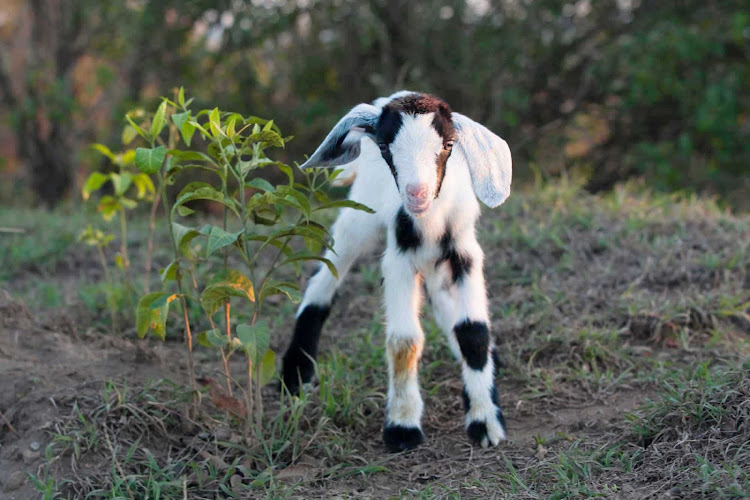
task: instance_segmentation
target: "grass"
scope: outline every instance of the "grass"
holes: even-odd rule
[[[661,498],[668,494],[691,498],[737,498],[750,496],[750,453],[748,429],[748,367],[741,364],[750,354],[750,314],[747,289],[750,266],[750,219],[723,211],[712,201],[677,195],[656,195],[635,184],[620,186],[608,195],[588,196],[571,180],[515,193],[501,209],[483,214],[480,230],[493,323],[504,364],[499,386],[513,440],[493,450],[471,449],[463,433],[459,368],[425,305],[423,324],[427,341],[420,372],[425,403],[425,446],[404,455],[386,455],[380,441],[386,385],[378,255],[370,255],[350,274],[323,338],[315,387],[303,398],[282,398],[270,388],[264,396],[263,440],[244,441],[241,422],[226,416],[205,393],[200,418],[187,417],[186,398],[179,372],[163,370],[176,382],[118,381],[68,397],[60,406],[45,466],[33,478],[34,487],[45,497],[199,498],[265,496],[269,498],[355,496],[399,498]],[[19,250],[0,253],[7,280],[13,275],[14,292],[33,310],[67,310],[105,337],[109,331],[106,298],[99,274],[71,274],[62,262],[86,258],[87,250],[70,238],[86,223],[84,216],[23,212],[34,232],[0,239],[0,250],[18,246]],[[293,323],[294,306],[283,302],[268,305],[269,322],[275,333],[271,347],[283,350]],[[215,352],[200,351],[201,369],[208,377],[217,366]],[[0,227],[22,216],[16,213],[0,217]],[[137,246],[130,257],[136,267],[143,249]],[[180,347],[174,342],[158,348],[168,354]],[[134,221],[134,240],[143,225]],[[236,310],[238,322],[248,313]],[[121,322],[128,324],[124,305]]]

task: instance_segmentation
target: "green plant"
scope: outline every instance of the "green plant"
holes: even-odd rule
[[[104,232],[89,225],[79,235],[79,241],[82,241],[89,246],[96,247],[99,262],[104,272],[105,280],[107,287],[107,299],[108,309],[110,313],[111,325],[114,334],[118,329],[117,318],[117,309],[116,300],[114,294],[114,283],[107,260],[104,253],[104,248],[114,239],[113,235],[104,233]]]
[[[91,147],[109,159],[117,170],[108,173],[94,172],[89,175],[82,189],[82,196],[84,200],[89,200],[92,192],[102,189],[107,183],[111,184],[113,194],[106,194],[101,197],[97,205],[97,209],[105,221],[111,221],[115,216],[119,216],[120,224],[120,252],[114,257],[118,267],[123,271],[126,282],[130,287],[130,261],[128,253],[127,224],[127,215],[126,210],[131,210],[137,207],[137,200],[153,201],[154,205],[159,202],[155,195],[155,187],[149,175],[138,171],[135,167],[135,150],[127,149],[120,153],[113,153],[107,146],[95,143]],[[129,133],[123,133],[123,143],[127,146],[135,137]]]
[[[273,122],[256,117],[221,111],[217,108],[193,112],[181,88],[174,101],[164,98],[157,110],[139,124],[129,114],[127,129],[140,136],[149,146],[136,148],[134,155],[135,166],[145,175],[156,175],[172,247],[173,260],[161,273],[164,290],[143,295],[137,306],[137,333],[143,338],[149,331],[164,340],[169,304],[177,299],[181,304],[192,387],[197,391],[193,358],[194,323],[189,316],[188,301],[200,303],[210,328],[196,335],[198,344],[219,349],[222,358],[227,392],[232,393],[228,359],[238,350],[247,357],[247,373],[244,410],[248,432],[253,418],[260,429],[263,411],[260,389],[275,374],[275,353],[269,349],[271,331],[267,322],[260,319],[265,299],[273,295],[284,295],[294,303],[300,300],[299,285],[283,271],[292,268],[299,276],[301,263],[318,260],[335,274],[336,270],[329,260],[318,255],[322,248],[331,248],[329,232],[319,216],[322,210],[340,207],[370,210],[349,200],[332,201],[323,190],[338,173],[321,169],[303,173],[303,182],[296,182],[292,167],[266,157],[266,149],[285,147],[286,140]],[[223,209],[222,225],[188,226],[195,202],[219,204]],[[185,173],[194,169],[210,172],[219,187],[203,181],[188,182],[171,202],[165,187]],[[231,330],[230,303],[234,297],[247,301],[252,307],[251,319]],[[224,269],[217,281],[199,285],[196,272],[200,266],[210,266],[220,254]],[[259,175],[262,170],[271,168],[283,174],[284,182],[275,185]],[[222,308],[225,316],[225,332],[219,331],[213,318]],[[229,255],[240,257],[241,270],[229,265]],[[195,244],[200,239],[205,246],[198,251]]]

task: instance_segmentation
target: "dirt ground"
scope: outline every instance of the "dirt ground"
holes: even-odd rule
[[[102,279],[83,248],[71,243],[46,264],[16,261],[0,292],[0,498],[62,498],[293,498],[738,498],[750,494],[750,458],[735,450],[732,460],[715,454],[711,443],[750,438],[748,409],[741,399],[710,400],[721,374],[740,367],[750,351],[750,221],[695,200],[669,202],[624,191],[605,197],[585,197],[573,188],[558,187],[518,197],[501,210],[484,215],[481,232],[495,333],[504,361],[499,387],[511,439],[492,449],[473,448],[464,434],[459,371],[428,314],[424,321],[428,344],[420,367],[426,408],[423,422],[427,443],[404,454],[387,454],[381,440],[385,385],[377,255],[367,256],[347,280],[322,341],[319,382],[307,398],[281,406],[273,383],[263,389],[271,446],[242,439],[239,423],[215,407],[206,392],[199,415],[190,417],[185,395],[186,363],[179,330],[163,341],[137,339],[131,326],[115,336],[107,330],[105,310],[85,305],[78,288]],[[279,302],[273,309],[273,350],[282,352],[291,333],[294,307]],[[682,395],[701,391],[700,408],[720,408],[720,416],[709,422],[690,416],[690,397],[676,403],[664,394],[683,383]],[[218,366],[214,352],[197,352],[199,375],[215,379]],[[691,386],[701,365],[711,372],[711,385]],[[54,299],[40,303],[42,281],[59,292]],[[237,360],[232,372],[240,376],[244,366]]]

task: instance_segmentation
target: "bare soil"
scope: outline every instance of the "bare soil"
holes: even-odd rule
[[[335,352],[352,359],[363,385],[352,388],[365,394],[352,421],[334,421],[317,434],[312,430],[324,419],[318,398],[311,399],[302,422],[307,449],[299,457],[280,452],[271,472],[279,489],[247,488],[249,477],[235,470],[231,482],[239,498],[288,496],[292,498],[396,498],[400,497],[545,498],[562,477],[538,479],[536,471],[556,465],[562,453],[574,446],[589,450],[618,443],[639,447],[625,416],[656,396],[662,371],[747,357],[750,334],[747,304],[735,311],[732,305],[750,300],[747,220],[709,213],[693,206],[653,216],[635,200],[630,211],[617,216],[591,202],[558,201],[578,208],[559,216],[534,207],[550,201],[527,198],[500,215],[483,218],[482,234],[494,322],[505,365],[499,387],[511,438],[494,450],[472,447],[464,435],[459,373],[444,344],[428,346],[422,364],[430,378],[424,378],[426,444],[408,453],[389,455],[382,444],[384,372],[361,362],[363,334],[373,332],[374,343],[382,343],[377,255],[368,256],[347,280],[322,342],[323,359]],[[54,477],[60,491],[72,498],[106,487],[110,472],[129,445],[147,449],[161,465],[183,459],[225,467],[236,462],[250,471],[264,467],[245,453],[216,443],[237,440],[237,424],[219,417],[208,396],[201,403],[205,416],[192,418],[173,392],[164,396],[172,404],[159,415],[138,421],[122,410],[100,413],[106,385],[135,394],[162,378],[186,386],[186,361],[178,331],[165,342],[136,339],[131,328],[116,336],[100,326],[107,313],[88,311],[74,295],[79,285],[101,280],[100,271],[85,264],[85,251],[72,246],[58,264],[41,272],[32,265],[16,270],[0,295],[0,498],[23,500],[41,495],[28,476]],[[646,471],[597,472],[585,477],[592,494],[617,498],[680,497],[667,476],[659,478],[660,463],[651,456]],[[53,437],[70,433],[81,416],[97,420],[103,442],[79,453],[56,454]],[[64,292],[63,303],[40,314],[18,296],[36,280],[46,280]],[[272,349],[282,353],[293,325],[293,308],[276,304]],[[215,379],[218,366],[214,353],[198,353],[199,375]],[[270,420],[280,413],[278,392],[270,385],[264,389],[264,403]],[[219,498],[218,489],[191,489],[188,498]],[[513,492],[512,474],[522,477],[531,489]],[[145,413],[159,403],[134,403],[126,408]],[[628,228],[628,217],[643,216],[642,229]],[[232,370],[239,378],[244,366],[237,360]],[[578,490],[571,497],[590,496]]]

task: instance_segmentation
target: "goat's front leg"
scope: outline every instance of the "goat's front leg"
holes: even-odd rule
[[[492,340],[489,333],[489,320],[487,298],[483,273],[483,253],[473,234],[457,242],[451,251],[453,254],[450,263],[461,262],[460,266],[454,265],[452,278],[456,287],[456,322],[453,328],[453,335],[462,355],[462,376],[464,384],[463,397],[466,414],[466,429],[471,440],[483,447],[493,446],[506,439],[505,423],[495,384],[495,374],[497,361]]]
[[[294,333],[289,346],[283,358],[281,379],[291,394],[297,394],[302,389],[301,385],[311,382],[315,369],[314,363],[318,350],[318,344],[324,324],[329,314],[336,291],[348,272],[351,266],[359,255],[370,250],[378,240],[380,224],[376,215],[344,207],[333,228],[334,251],[327,250],[324,256],[334,264],[338,272],[338,277],[334,276],[326,266],[321,265],[317,273],[310,279],[301,304],[298,309]]]
[[[422,354],[424,338],[418,317],[421,298],[421,280],[408,256],[389,246],[382,261],[382,270],[384,279],[386,320],[386,353],[388,365],[389,383],[387,402],[387,413],[384,431],[384,442],[391,451],[396,452],[413,448],[425,441],[421,426],[421,420],[423,405],[418,382],[418,364]]]

